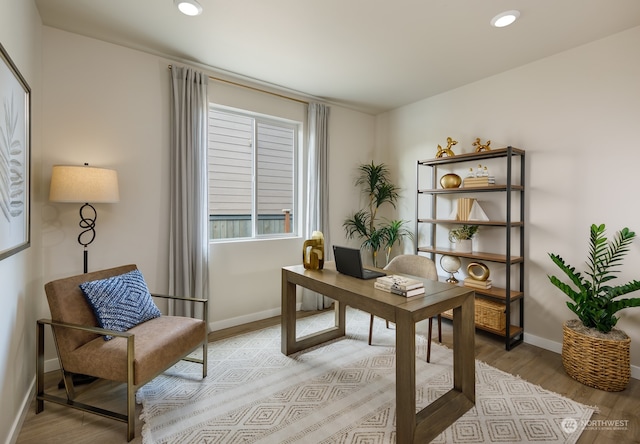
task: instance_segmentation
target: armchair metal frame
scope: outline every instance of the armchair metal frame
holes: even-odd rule
[[[88,326],[54,321],[50,319],[39,319],[37,324],[36,347],[37,351],[36,394],[36,415],[44,410],[44,401],[50,402],[71,407],[84,412],[90,413],[127,423],[127,441],[131,441],[135,435],[135,393],[139,388],[181,360],[202,364],[202,375],[204,379],[207,375],[207,353],[208,339],[206,339],[181,358],[176,360],[165,368],[160,370],[150,378],[136,385],[134,384],[135,334],[127,332],[119,332],[92,326]],[[89,332],[102,335],[125,338],[127,342],[127,415],[122,413],[75,401],[75,391],[71,373],[65,370],[59,353],[56,335],[53,327],[67,328]],[[51,325],[55,345],[62,374],[67,398],[45,393],[44,386],[44,337],[45,325]],[[204,299],[152,294],[153,297],[184,301],[198,302],[203,304],[203,320],[208,326],[208,300]],[[188,356],[202,346],[202,359]]]

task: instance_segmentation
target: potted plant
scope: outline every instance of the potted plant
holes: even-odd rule
[[[473,236],[477,233],[479,226],[475,225],[466,225],[466,224],[461,227],[449,230],[449,241],[455,244],[454,248],[455,251],[469,253],[472,251],[472,240]]]
[[[405,236],[413,239],[413,233],[405,227],[407,221],[401,220],[393,220],[383,227],[384,233],[386,263],[389,264],[392,249],[395,244],[400,244]]]
[[[355,184],[362,187],[362,191],[366,198],[366,208],[359,210],[343,222],[343,227],[349,240],[355,237],[363,239],[361,248],[365,248],[371,252],[373,266],[378,267],[377,255],[379,250],[385,246],[390,251],[391,247],[409,232],[404,229],[405,221],[392,221],[382,225],[378,221],[378,209],[387,203],[395,208],[398,197],[399,188],[390,181],[388,168],[384,163],[376,165],[373,161],[369,164],[361,164],[358,169],[359,175],[356,180]]]
[[[626,228],[619,231],[610,243],[605,236],[605,224],[598,225],[592,224],[590,229],[589,254],[587,260],[587,269],[583,275],[573,267],[565,263],[564,259],[556,254],[549,254],[551,259],[567,277],[574,286],[569,285],[555,276],[549,276],[550,282],[571,299],[566,305],[578,316],[578,320],[571,320],[564,323],[562,356],[565,369],[571,377],[586,385],[609,391],[619,391],[624,389],[630,379],[630,338],[623,332],[614,328],[618,320],[616,313],[624,308],[640,306],[640,298],[620,298],[622,296],[640,289],[640,282],[636,280],[617,286],[611,285],[611,281],[616,278],[614,268],[621,263],[635,237],[635,233]]]

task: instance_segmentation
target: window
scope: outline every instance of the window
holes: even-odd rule
[[[296,206],[297,199],[295,182],[297,177],[295,168],[300,124],[238,111],[232,111],[211,105],[209,111],[208,137],[209,161],[209,223],[210,239],[215,240],[241,238],[260,238],[294,236],[297,215]]]

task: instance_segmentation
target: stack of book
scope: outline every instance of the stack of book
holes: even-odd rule
[[[457,201],[457,217],[456,215],[457,220],[464,221],[469,220],[469,216],[474,203],[477,201],[473,198],[458,198]]]
[[[468,277],[464,279],[464,286],[466,286],[478,289],[490,289],[492,285],[492,281],[489,279],[482,281]]]
[[[373,286],[377,289],[407,297],[420,295],[425,293],[425,290],[423,282],[419,280],[397,275],[388,275],[377,278]]]
[[[495,185],[495,176],[484,176],[482,177],[469,177],[464,179],[463,183],[463,187],[482,187],[486,186]]]

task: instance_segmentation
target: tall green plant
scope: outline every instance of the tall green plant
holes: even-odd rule
[[[606,334],[616,325],[618,318],[614,314],[625,308],[640,306],[640,298],[619,298],[624,295],[640,289],[640,282],[635,280],[620,286],[612,286],[607,283],[616,278],[614,267],[621,265],[622,260],[629,250],[629,246],[635,237],[635,233],[625,227],[616,234],[613,240],[609,243],[606,237],[604,224],[598,225],[592,224],[590,230],[590,245],[585,276],[566,263],[559,255],[549,253],[550,258],[564,273],[574,285],[575,289],[555,276],[548,276],[552,284],[565,293],[573,302],[567,301],[567,305],[578,317],[586,327],[594,328]]]
[[[363,239],[361,247],[369,250],[372,255],[373,265],[377,267],[377,253],[383,247],[389,247],[390,236],[395,236],[392,241],[391,248],[398,240],[398,236],[405,236],[405,231],[401,230],[406,221],[391,221],[396,224],[395,230],[389,228],[393,223],[383,224],[378,223],[378,209],[387,203],[395,208],[399,193],[399,188],[390,181],[388,167],[383,163],[376,165],[373,161],[369,164],[361,164],[358,168],[359,174],[354,185],[361,187],[366,200],[366,208],[357,211],[342,223],[348,239],[357,238]]]
[[[383,229],[385,232],[385,255],[386,263],[389,263],[392,249],[395,244],[400,244],[405,236],[413,239],[413,233],[405,227],[407,221],[399,220],[393,220],[388,222],[388,223]]]

